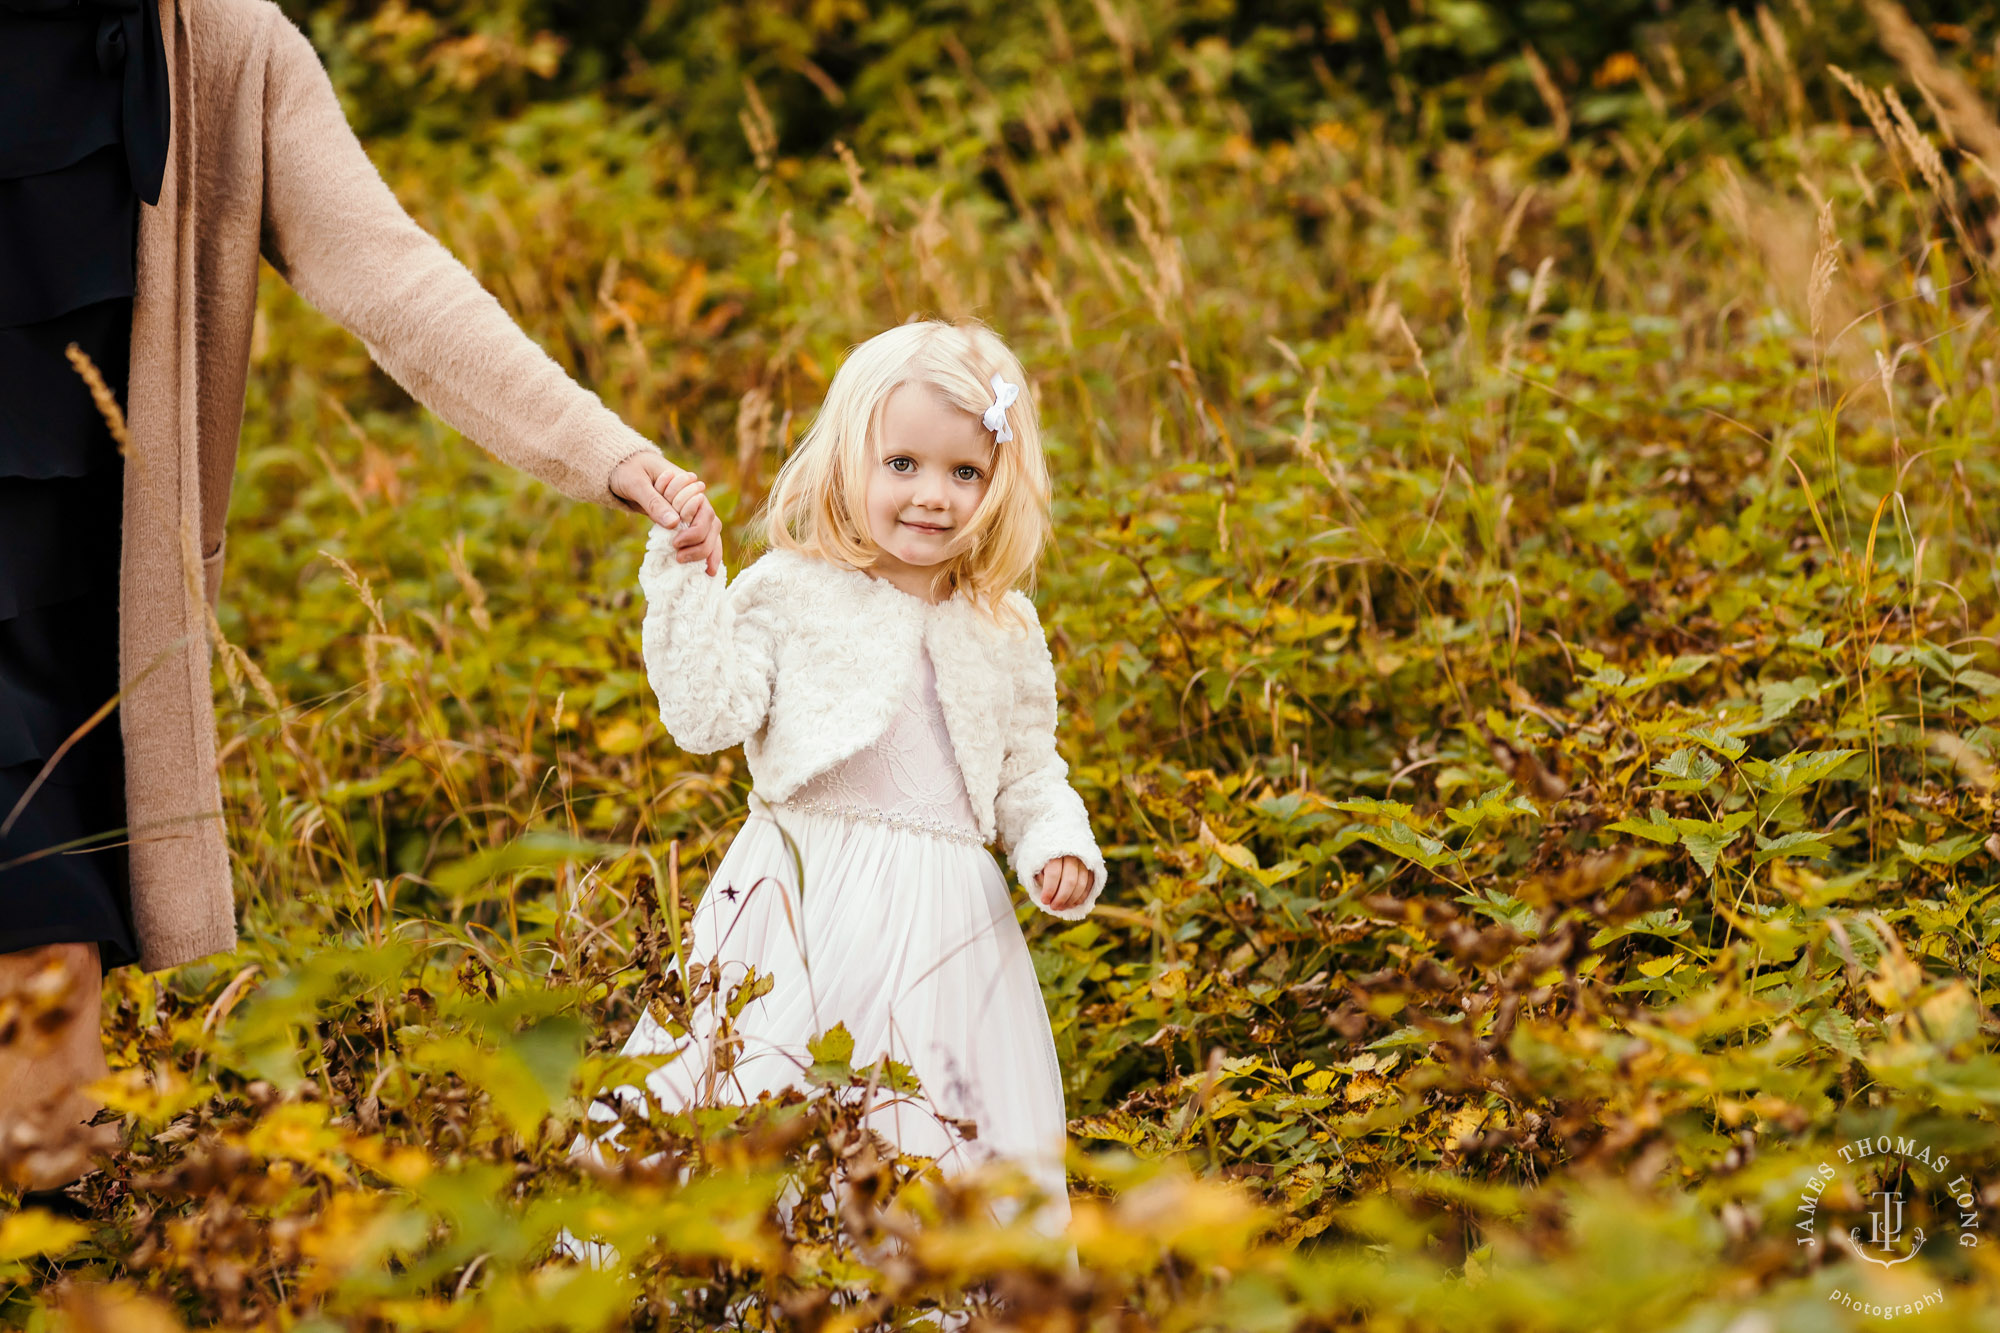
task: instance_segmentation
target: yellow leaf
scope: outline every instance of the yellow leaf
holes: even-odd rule
[[[60,1254],[90,1234],[85,1226],[39,1209],[26,1209],[0,1220],[0,1264],[36,1256]]]
[[[1288,860],[1267,869],[1261,867],[1253,854],[1242,845],[1223,841],[1212,831],[1204,820],[1199,825],[1197,839],[1199,844],[1213,851],[1226,863],[1245,872],[1267,887],[1292,876],[1305,868],[1304,862]]]
[[[1114,1209],[1115,1222],[1129,1235],[1142,1236],[1196,1259],[1219,1261],[1237,1257],[1267,1217],[1246,1192],[1232,1186],[1171,1175],[1150,1180],[1119,1197]]]
[[[639,725],[629,717],[621,717],[600,725],[596,729],[597,746],[606,753],[613,755],[625,755],[636,751],[644,741],[643,732]]]
[[[1979,1028],[1981,1014],[1969,988],[1960,981],[1954,980],[1922,1003],[1918,1010],[1923,1026],[1931,1039],[1945,1046],[1950,1046],[1976,1038]]]
[[[1462,1107],[1453,1114],[1447,1124],[1443,1137],[1443,1147],[1448,1150],[1456,1150],[1462,1139],[1475,1133],[1484,1125],[1488,1115],[1487,1108],[1472,1106]]]
[[[1255,857],[1243,845],[1222,841],[1203,820],[1198,827],[1198,843],[1213,851],[1226,863],[1254,875],[1261,869]]]
[[[85,1282],[71,1287],[62,1303],[56,1326],[77,1329],[101,1330],[105,1333],[180,1333],[182,1326],[168,1306],[139,1292],[123,1282],[102,1285]]]
[[[274,1161],[298,1162],[340,1180],[348,1179],[348,1171],[340,1155],[347,1145],[345,1134],[326,1123],[328,1109],[322,1104],[300,1102],[281,1105],[266,1113],[244,1133],[231,1136],[253,1155]]]
[[[1899,952],[1883,955],[1876,975],[1867,980],[1866,987],[1870,994],[1883,1009],[1893,1011],[1902,1009],[1921,983],[1923,974],[1919,967]]]

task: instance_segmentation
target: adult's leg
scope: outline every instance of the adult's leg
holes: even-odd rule
[[[96,943],[65,943],[0,955],[0,1178],[18,1189],[50,1189],[70,1182],[90,1169],[92,1154],[117,1148],[118,1127],[87,1125],[101,1104],[84,1090],[108,1073],[102,1041],[102,975]]]

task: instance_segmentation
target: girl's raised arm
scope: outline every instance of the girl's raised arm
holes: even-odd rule
[[[1106,881],[1106,865],[1095,841],[1082,800],[1067,780],[1068,767],[1054,745],[1057,708],[1055,673],[1047,644],[1031,602],[1018,593],[1008,595],[1032,626],[1015,664],[1015,697],[995,804],[997,831],[1015,874],[1039,909],[1066,920],[1079,920],[1093,909]],[[1037,878],[1047,863],[1063,855],[1075,856],[1090,869],[1094,881],[1087,899],[1071,908],[1056,911],[1043,904]]]
[[[639,580],[648,601],[642,627],[643,657],[664,725],[679,746],[692,753],[710,753],[745,741],[762,726],[771,700],[778,629],[777,588],[760,561],[726,584],[724,573],[710,575],[701,562],[677,562],[671,530],[652,528]]]

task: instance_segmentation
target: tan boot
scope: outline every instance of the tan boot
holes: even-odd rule
[[[102,975],[96,943],[70,943],[0,955],[0,1183],[23,1190],[47,1190],[67,1184],[91,1169],[93,1156],[115,1150],[120,1143],[117,1125],[92,1126],[87,1123],[101,1105],[83,1089],[108,1073],[102,1043]]]

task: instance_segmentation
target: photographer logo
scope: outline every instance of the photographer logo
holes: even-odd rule
[[[1832,1158],[1817,1165],[1808,1177],[1796,1208],[1795,1241],[1803,1247],[1831,1245],[1863,1263],[1888,1270],[1908,1263],[1927,1248],[1947,1244],[1966,1251],[1980,1245],[1982,1230],[1978,1186],[1963,1174],[1950,1175],[1950,1159],[1922,1140],[1904,1136],[1879,1135],[1855,1140],[1839,1147]],[[1899,1304],[1871,1304],[1852,1293],[1835,1289],[1828,1298],[1861,1312],[1890,1317],[1943,1303],[1942,1288]]]

